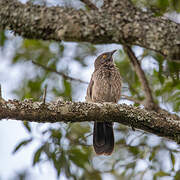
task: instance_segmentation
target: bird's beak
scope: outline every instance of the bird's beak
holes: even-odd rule
[[[111,52],[111,57],[117,50],[118,49],[114,50]]]

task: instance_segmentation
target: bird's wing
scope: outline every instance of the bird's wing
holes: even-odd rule
[[[86,98],[87,103],[89,100],[89,102],[92,101],[92,91],[94,83],[93,78],[93,74],[90,81],[90,82],[87,89]]]

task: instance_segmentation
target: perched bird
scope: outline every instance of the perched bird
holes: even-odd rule
[[[87,89],[86,100],[88,102],[99,102],[97,103],[110,102],[117,103],[120,98],[121,92],[121,78],[119,70],[118,70],[113,61],[112,55],[117,51],[115,50],[111,52],[106,52],[98,56],[96,60],[95,59],[94,68],[95,68],[90,81],[89,85]],[[114,148],[114,142],[113,123],[111,122],[97,122],[95,121],[94,125],[93,140],[93,144],[95,152],[99,155],[102,154],[106,155],[110,155],[112,152]]]

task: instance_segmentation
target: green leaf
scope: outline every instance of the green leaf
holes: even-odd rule
[[[171,158],[171,162],[173,167],[172,170],[174,171],[175,162],[175,158],[174,153],[171,152],[170,154]]]
[[[138,148],[139,147],[135,147],[131,146],[128,148],[131,153],[135,155],[139,154],[140,152]]]
[[[93,171],[88,172],[84,171],[84,173],[81,179],[81,180],[85,180],[83,179],[88,180],[102,180],[101,175],[102,174],[98,171],[95,170]]]
[[[5,31],[4,30],[0,30],[0,46],[4,46],[6,40]]]
[[[149,161],[153,160],[154,156],[155,158],[156,153],[156,152],[157,151],[153,150],[149,158]]]
[[[43,144],[39,149],[38,148],[34,155],[33,160],[33,166],[38,162],[40,161],[40,157],[42,152],[43,152],[44,146]]]
[[[159,7],[159,8],[164,9],[166,9],[169,5],[169,0],[158,0],[157,3]]]
[[[56,138],[60,140],[62,136],[60,129],[55,130],[57,129],[51,129],[51,136]]]
[[[31,132],[31,128],[28,121],[24,121],[23,124],[27,131],[30,132]]]
[[[180,0],[172,0],[173,8],[178,12],[180,12]]]
[[[177,170],[175,177],[174,175],[174,180],[179,180],[180,178],[180,170],[178,172]]]
[[[65,166],[65,164],[68,164],[68,161],[67,163],[64,151],[62,151],[60,155],[58,155],[53,152],[51,155],[53,164],[57,172],[57,176],[59,177],[61,170],[61,168]]]
[[[170,173],[167,173],[163,171],[158,171],[160,172],[155,173],[154,176],[159,177],[170,176]]]
[[[33,138],[29,138],[31,139],[24,140],[19,143],[15,148],[13,151],[13,154],[17,152],[21,147],[26,145],[30,143],[31,142]]]
[[[85,165],[89,160],[88,154],[84,152],[82,152],[82,150],[77,148],[74,148],[70,149],[68,153],[69,153],[69,159],[75,163],[73,164],[75,164],[80,167],[83,168],[84,168]]]
[[[74,137],[84,137],[85,139],[85,134],[90,132],[91,128],[90,130],[90,127],[88,123],[74,123],[69,126],[69,130],[67,132],[66,136],[69,138],[73,136]]]
[[[51,134],[50,138],[52,138],[54,144],[58,144],[59,146],[60,142],[62,136],[61,131],[60,129],[52,129],[50,130]]]

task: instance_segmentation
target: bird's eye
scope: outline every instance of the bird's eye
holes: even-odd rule
[[[107,55],[106,54],[102,56],[104,60],[106,57],[107,59]]]

